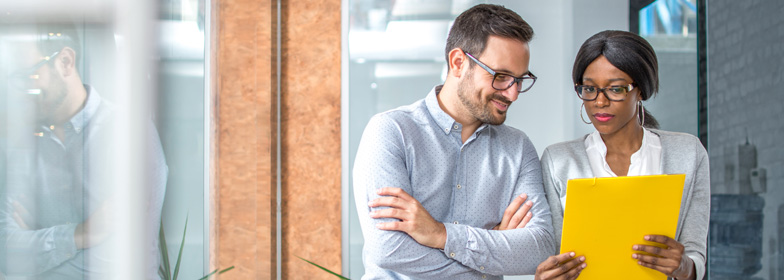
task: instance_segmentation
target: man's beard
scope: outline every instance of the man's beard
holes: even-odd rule
[[[493,98],[508,104],[512,103],[508,99],[498,94],[494,94],[487,99],[483,104],[481,94],[476,88],[473,83],[473,67],[459,83],[458,86],[457,91],[459,99],[465,108],[471,115],[474,118],[483,123],[494,125],[499,125],[505,122],[506,112],[501,112],[501,117],[496,117],[492,112],[495,108],[490,108],[490,103]]]
[[[55,120],[53,119],[59,109],[60,111],[67,96],[67,89],[64,81],[53,71],[51,71],[49,79],[50,83],[48,84],[46,89],[42,89],[37,104],[37,119],[40,124],[47,125],[51,125]]]

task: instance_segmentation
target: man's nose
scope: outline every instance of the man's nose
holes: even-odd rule
[[[514,83],[513,85],[505,90],[501,91],[501,94],[505,97],[511,102],[515,102],[519,95],[519,89],[521,85],[518,83]]]

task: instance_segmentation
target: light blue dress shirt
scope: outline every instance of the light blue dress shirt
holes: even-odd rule
[[[107,242],[85,249],[77,249],[74,238],[74,232],[78,224],[84,222],[99,206],[116,193],[115,178],[110,169],[112,159],[106,156],[118,148],[112,140],[111,130],[117,128],[115,120],[115,107],[101,97],[94,88],[85,85],[88,95],[84,107],[64,125],[65,141],[61,141],[47,125],[40,127],[30,146],[23,149],[9,149],[8,187],[0,195],[0,271],[10,279],[106,279],[112,275],[111,269],[119,254]],[[148,245],[145,249],[146,264],[145,279],[160,279],[158,275],[159,258],[158,239],[159,228],[168,170],[157,131],[150,121],[146,133],[146,184],[138,189],[146,194],[144,219],[149,222],[144,231]],[[13,218],[13,203],[18,203],[30,212],[29,229],[21,227]]]
[[[533,274],[538,264],[556,252],[553,236],[550,213],[543,189],[540,163],[534,146],[522,131],[505,125],[481,125],[466,142],[462,143],[461,132],[462,126],[440,108],[436,97],[442,86],[437,86],[425,98],[413,104],[375,115],[365,129],[356,156],[353,173],[355,200],[365,242],[363,250],[364,279],[502,279],[500,275],[521,274]],[[369,201],[378,197],[376,190],[384,187],[400,187],[419,201],[435,220],[444,223],[447,231],[447,239],[444,251],[421,245],[404,232],[378,230],[376,224],[395,219],[371,219],[368,214],[374,209],[367,206]],[[525,228],[505,231],[490,230],[500,223],[505,209],[515,197],[525,192],[534,203],[532,210],[533,218]]]

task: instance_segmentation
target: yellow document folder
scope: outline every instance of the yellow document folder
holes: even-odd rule
[[[676,231],[684,183],[685,174],[672,175],[635,176],[625,177],[575,179],[568,181],[561,245],[561,253],[573,251],[579,256],[585,255],[587,266],[580,275],[579,280],[638,279],[667,280],[664,274],[637,264],[637,260],[632,258],[634,244],[655,244],[644,240],[645,235],[653,234],[664,235],[674,238]]]

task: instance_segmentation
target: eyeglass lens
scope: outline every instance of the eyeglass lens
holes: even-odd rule
[[[494,78],[492,85],[494,89],[499,90],[505,90],[511,87],[516,81],[518,84],[518,91],[522,92],[526,91],[532,87],[534,83],[534,79],[530,77],[522,78],[523,79],[513,77],[509,75],[497,73]]]
[[[612,86],[604,88],[599,88],[592,86],[580,85],[575,88],[579,97],[582,99],[590,101],[591,100],[595,100],[600,92],[603,92],[608,99],[614,101],[623,101],[626,95],[630,89],[626,86]]]

